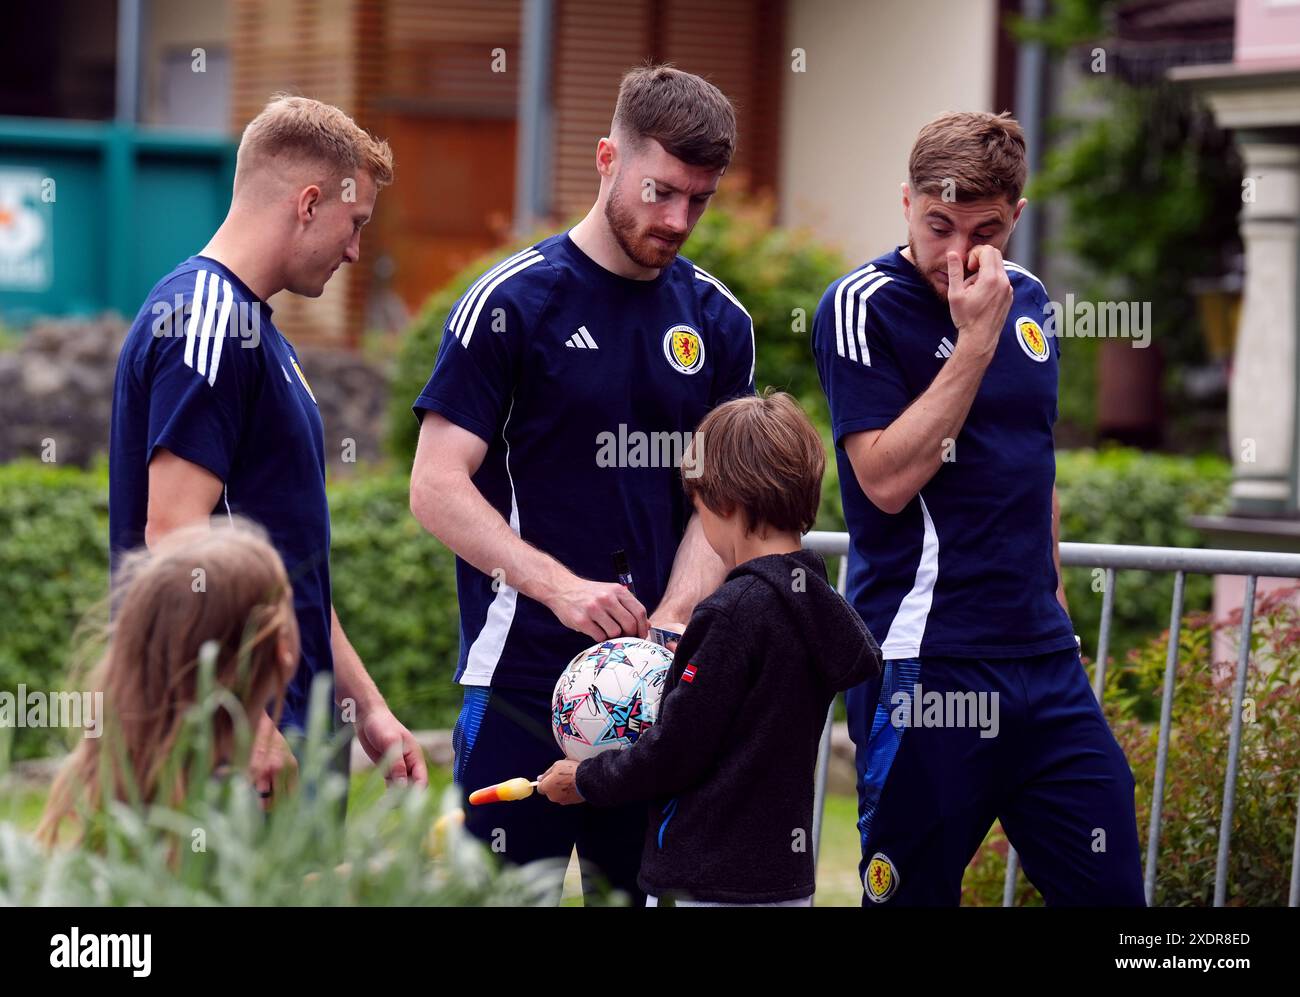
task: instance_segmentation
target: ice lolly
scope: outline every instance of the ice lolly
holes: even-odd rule
[[[469,795],[469,803],[474,806],[491,803],[520,800],[532,795],[537,782],[520,777],[474,791]]]

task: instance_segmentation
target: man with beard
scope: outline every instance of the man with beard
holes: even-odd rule
[[[914,145],[901,195],[909,243],[831,283],[814,320],[814,355],[830,407],[849,544],[848,598],[880,641],[886,666],[880,678],[848,692],[848,720],[857,755],[864,904],[958,905],[963,872],[995,819],[999,818],[1029,877],[1049,904],[1140,905],[1143,899],[1131,771],[1090,690],[1059,582],[1059,519],[1054,488],[1059,341],[1053,342],[1047,293],[1035,275],[1001,257],[1024,205],[1025,143],[1019,124],[1005,114],[945,114],[923,128]]]
[[[677,254],[709,202],[734,151],[736,118],[727,97],[705,80],[666,65],[632,69],[621,82],[611,133],[596,145],[599,197],[583,221],[508,258],[482,275],[452,309],[431,377],[413,407],[422,425],[411,481],[411,508],[420,523],[456,553],[461,645],[455,678],[466,690],[454,737],[456,783],[465,792],[515,777],[540,775],[561,757],[552,732],[552,691],[568,660],[589,645],[622,635],[646,636],[650,624],[680,633],[696,602],[719,586],[725,573],[682,493],[677,466],[702,416],[722,401],[754,390],[754,330],[747,312],[721,282]],[[636,879],[645,827],[645,808],[561,808],[535,796],[499,807],[467,808],[466,827],[513,863],[568,858],[576,844],[587,896],[604,881],[643,903]],[[617,723],[636,703],[592,703]]]

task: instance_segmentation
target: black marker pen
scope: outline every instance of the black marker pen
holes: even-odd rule
[[[635,596],[635,589],[628,559],[625,550],[616,550],[612,555],[615,572],[619,583],[626,587],[631,594]]]

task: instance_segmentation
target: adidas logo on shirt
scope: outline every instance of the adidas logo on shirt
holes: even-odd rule
[[[947,337],[943,337],[938,348],[933,355],[937,358],[946,359],[951,356],[954,349],[954,345]]]
[[[585,326],[580,326],[578,332],[569,338],[565,344],[568,348],[591,349],[598,349],[598,345],[591,336]]]

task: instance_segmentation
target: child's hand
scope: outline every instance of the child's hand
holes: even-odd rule
[[[560,804],[571,804],[583,802],[583,798],[577,790],[575,779],[579,762],[565,759],[554,763],[547,772],[540,776],[537,789],[552,802]]]
[[[650,625],[673,633],[682,634],[686,628],[686,624],[668,620],[656,619],[651,619]],[[676,639],[667,641],[665,645],[667,649],[675,654],[679,643]]]
[[[297,779],[298,763],[286,740],[266,713],[262,711],[259,716],[249,763],[249,775],[260,796],[263,809],[268,810],[273,806],[273,796],[276,790],[291,787]]]

